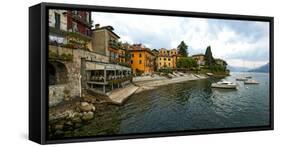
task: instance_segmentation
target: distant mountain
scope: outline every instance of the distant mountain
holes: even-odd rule
[[[233,66],[229,66],[229,64],[227,68],[232,72],[243,72],[248,71],[251,69],[249,68],[243,67]]]
[[[264,73],[269,72],[269,63],[268,63],[264,65],[254,69],[248,71],[251,72],[266,72]]]

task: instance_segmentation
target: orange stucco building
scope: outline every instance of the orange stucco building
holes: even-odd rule
[[[135,44],[130,48],[131,58],[131,67],[134,74],[136,73],[140,73],[149,74],[155,71],[154,70],[155,57],[151,50],[148,48],[143,47],[141,44]]]

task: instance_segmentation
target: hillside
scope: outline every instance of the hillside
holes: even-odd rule
[[[248,71],[251,72],[266,72],[264,73],[269,72],[269,63],[268,63],[264,65],[254,69]]]

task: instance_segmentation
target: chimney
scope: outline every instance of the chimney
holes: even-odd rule
[[[95,29],[96,29],[100,28],[100,24],[95,24]]]

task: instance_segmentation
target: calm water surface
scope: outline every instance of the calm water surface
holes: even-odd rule
[[[246,85],[242,82],[237,81],[238,86],[238,90],[232,90],[214,89],[210,88],[210,84],[221,79],[209,79],[196,81],[192,81],[160,87],[154,90],[146,91],[132,95],[126,103],[122,106],[107,106],[106,110],[99,114],[97,114],[92,122],[74,131],[67,135],[68,137],[79,136],[88,136],[103,135],[122,134],[171,131],[200,129],[219,128],[241,127],[269,125],[269,74],[263,73],[231,73],[232,76],[226,77],[227,80],[235,82],[235,78],[242,76],[249,75],[261,83],[257,85]]]

